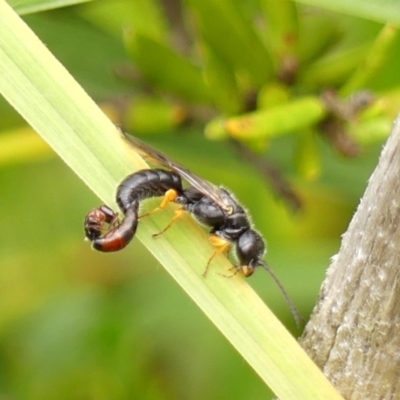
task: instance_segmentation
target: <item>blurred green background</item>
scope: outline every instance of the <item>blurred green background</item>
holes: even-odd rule
[[[0,99],[0,209],[2,225],[0,234],[0,399],[253,399],[268,398],[270,391],[137,240],[125,250],[114,254],[97,253],[84,241],[83,222],[86,213],[101,203],[68,167],[53,154],[4,101]],[[346,229],[377,161],[387,129],[368,136],[353,136],[361,150],[356,158],[346,158],[320,135],[313,136],[312,150],[304,153],[300,165],[293,160],[300,141],[298,131],[273,137],[257,156],[272,162],[290,183],[302,202],[302,209],[296,212],[271,187],[257,168],[240,156],[228,140],[213,142],[204,137],[204,125],[214,117],[240,114],[249,110],[233,102],[190,99],[186,93],[174,93],[144,71],[146,62],[138,62],[126,48],[133,44],[126,37],[130,21],[137,30],[151,31],[156,14],[162,20],[170,12],[168,22],[178,44],[183,37],[179,30],[184,27],[196,38],[193,14],[202,12],[190,3],[192,9],[183,7],[186,20],[174,23],[174,2],[165,2],[163,7],[156,2],[100,1],[69,8],[30,15],[23,18],[76,79],[117,123],[181,162],[201,176],[231,189],[251,214],[256,227],[268,241],[267,261],[277,273],[296,305],[306,319],[314,306],[330,257],[338,251],[341,235]],[[335,21],[319,28],[320,36],[329,38],[315,55],[303,60],[294,83],[283,82],[291,91],[291,99],[307,94],[319,96],[326,87],[340,89],[366,56],[384,24],[379,22],[298,6],[298,16],[317,15],[316,21]],[[266,273],[259,271],[248,281],[296,337],[300,334],[280,292]],[[395,66],[400,57],[391,52],[382,63],[381,72],[370,79],[367,88],[373,89],[380,100],[396,89],[399,81]],[[323,63],[349,41],[360,53],[351,68],[332,77],[325,75]],[[236,71],[237,93],[254,86]],[[394,114],[385,109],[373,122],[384,116],[384,127],[389,127]],[[246,10],[254,16],[258,5],[254,0]],[[313,170],[304,174],[310,158]],[[244,143],[257,149],[261,143]],[[391,45],[396,49],[398,45],[396,37]],[[162,75],[163,61],[158,61]],[[277,83],[273,76],[268,82]]]

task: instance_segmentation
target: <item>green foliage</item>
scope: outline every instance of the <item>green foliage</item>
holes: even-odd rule
[[[104,1],[27,17],[25,21],[117,124],[139,135],[206,178],[230,187],[251,212],[257,228],[269,239],[268,259],[305,317],[314,305],[325,269],[354,210],[400,102],[399,91],[399,40],[393,17],[397,15],[395,3],[334,2],[337,9],[350,15],[337,14],[284,0],[278,9],[273,1],[187,1],[180,12],[162,8],[158,1]],[[223,279],[229,265],[223,257],[215,263],[206,281],[199,277],[212,250],[203,231],[188,218],[176,224],[165,237],[153,241],[151,234],[163,228],[173,214],[171,209],[141,223],[138,236],[259,374],[263,382],[164,273],[137,240],[121,254],[108,255],[93,253],[82,239],[84,214],[99,203],[91,194],[4,102],[0,101],[0,168],[2,228],[0,235],[0,305],[0,396],[25,398],[170,399],[267,398],[270,394],[263,381],[267,382],[281,398],[328,398],[314,376],[302,355],[294,357],[296,345],[242,279]],[[59,72],[44,50],[39,57],[26,58],[23,42],[4,35],[10,27],[2,20],[1,48],[12,49],[0,55],[1,66],[13,79],[3,74],[1,92],[103,201],[112,204],[116,185],[127,174],[143,165],[122,147],[113,127],[76,86],[74,81]],[[265,184],[260,173],[234,155],[225,143],[233,138],[254,151],[263,152],[289,179],[303,200],[304,210],[294,217]],[[289,311],[270,279],[260,271],[250,281],[260,296],[297,336]],[[355,160],[343,159],[331,150],[335,140],[323,130],[327,121],[340,128],[364,153]],[[374,90],[374,101],[345,114],[359,89]],[[22,13],[61,6],[59,2],[28,2],[17,5]],[[328,87],[336,93],[329,104],[323,95]],[[201,132],[221,142],[211,142],[200,136]],[[26,31],[17,29],[19,39]]]
[[[205,129],[208,138],[217,140],[233,138],[252,149],[264,149],[266,144],[283,134],[290,136],[295,143],[311,132],[329,141],[336,150],[348,156],[352,153],[338,144],[343,136],[356,147],[380,141],[382,136],[380,129],[374,137],[371,126],[388,126],[395,116],[392,107],[384,106],[367,121],[368,109],[387,96],[397,83],[391,82],[389,86],[373,84],[398,60],[392,60],[398,46],[398,28],[393,24],[382,24],[344,15],[331,13],[289,1],[281,2],[278,8],[274,2],[267,0],[256,3],[201,1],[191,0],[171,12],[178,13],[174,24],[167,30],[168,11],[162,19],[159,13],[151,12],[150,24],[137,23],[138,13],[130,22],[124,17],[124,40],[133,62],[143,78],[143,85],[150,84],[156,96],[174,96],[169,100],[173,104],[178,96],[181,109],[188,120],[195,120],[199,117],[196,106],[208,106],[216,116],[208,119]],[[310,155],[303,149],[304,154],[293,163],[300,173],[307,168],[308,158],[314,159],[315,173],[306,176],[316,179],[323,170],[322,157],[315,154],[322,151],[315,145]],[[279,84],[287,97],[284,103],[274,104],[264,95]],[[372,94],[368,102],[351,103],[351,99],[368,88]],[[103,20],[92,10],[84,15],[94,23],[103,24]],[[325,102],[325,91],[337,93],[334,102]],[[129,13],[129,6],[127,2],[124,10],[120,3],[119,14]],[[140,135],[141,124],[128,126]],[[154,132],[160,132],[163,128],[158,124]],[[186,120],[175,121],[177,127]],[[172,129],[168,121],[164,129]],[[110,12],[116,10],[110,2]],[[327,129],[326,120],[331,122]],[[270,99],[276,94],[271,92]]]

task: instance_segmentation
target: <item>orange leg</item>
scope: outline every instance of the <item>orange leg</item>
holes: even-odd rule
[[[213,234],[211,234],[209,238],[209,239],[211,243],[216,249],[215,251],[208,261],[206,267],[205,271],[203,272],[203,276],[206,277],[209,268],[212,260],[219,254],[228,252],[231,246],[231,243],[225,239]]]
[[[169,203],[174,201],[178,196],[178,192],[177,192],[173,189],[169,189],[169,190],[165,192],[163,199],[160,205],[151,211],[140,216],[139,219],[149,216],[154,213],[161,210],[165,209],[166,207]]]
[[[172,225],[172,224],[180,218],[181,218],[185,211],[183,208],[180,208],[175,211],[174,216],[166,227],[161,231],[157,233],[152,235],[153,237],[157,237],[165,233]]]

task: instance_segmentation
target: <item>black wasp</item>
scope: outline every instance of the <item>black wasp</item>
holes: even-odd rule
[[[245,210],[228,190],[214,185],[198,176],[157,150],[128,134],[123,134],[137,151],[152,164],[159,165],[168,169],[149,169],[141,170],[126,177],[117,188],[116,201],[123,214],[123,219],[119,220],[118,214],[107,206],[103,205],[89,212],[85,220],[85,230],[86,236],[92,243],[94,249],[104,252],[119,251],[129,244],[136,232],[139,219],[165,208],[171,201],[180,205],[170,223],[160,232],[153,236],[158,236],[165,232],[184,211],[188,212],[200,223],[211,228],[209,235],[210,242],[216,249],[208,261],[203,275],[206,276],[212,259],[219,253],[226,253],[233,247],[236,253],[236,257],[239,262],[235,267],[235,274],[240,271],[247,277],[251,276],[258,266],[267,270],[280,288],[293,311],[294,307],[277,277],[263,259],[265,252],[265,243],[261,235],[253,228],[249,217]],[[158,208],[139,217],[139,206],[142,201],[150,198],[163,196],[163,200]],[[186,181],[190,185],[184,189],[182,180]]]

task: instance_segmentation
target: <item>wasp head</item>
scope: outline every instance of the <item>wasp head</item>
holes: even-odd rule
[[[246,277],[251,276],[254,272],[257,267],[263,263],[262,258],[265,252],[265,244],[263,239],[259,233],[251,229],[249,229],[241,235],[238,239],[236,247],[236,251],[240,266],[238,267]]]

